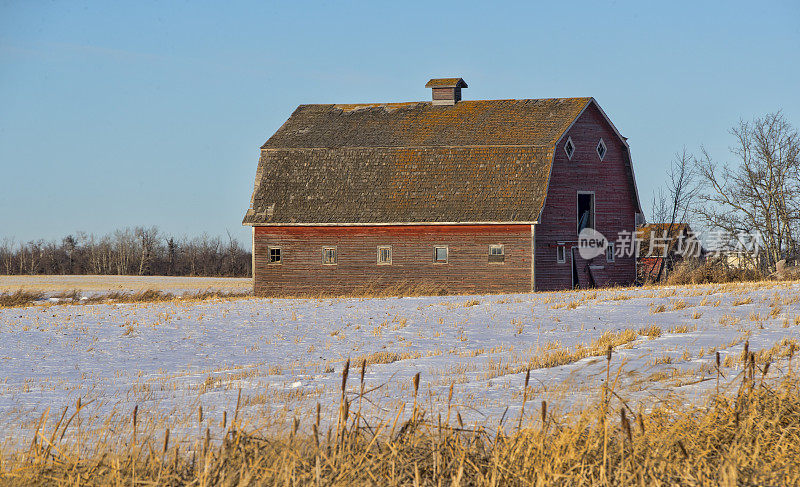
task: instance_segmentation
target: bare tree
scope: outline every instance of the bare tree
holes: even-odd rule
[[[9,276],[12,272],[14,258],[14,239],[5,237],[0,245],[0,261],[2,262],[4,273]]]
[[[676,153],[670,164],[667,174],[666,188],[660,188],[653,200],[651,222],[663,224],[664,228],[664,235],[659,237],[674,239],[673,233],[677,230],[679,224],[688,223],[693,204],[697,197],[698,191],[697,180],[697,171],[693,156],[684,147],[680,153]],[[661,260],[656,280],[660,280],[667,266],[667,259],[672,258],[668,252]]]
[[[759,232],[763,239],[761,253],[763,270],[774,272],[777,261],[789,256],[796,256],[798,248],[797,236],[800,217],[800,136],[779,110],[750,122],[742,121],[729,132],[736,138],[736,145],[730,150],[736,161],[720,165],[704,150],[697,167],[704,184],[704,191],[700,197],[704,203],[698,212],[710,227],[721,230],[733,236],[737,234]]]
[[[156,227],[138,227],[119,230],[100,238],[80,232],[59,240],[49,241],[42,240],[16,244],[14,240],[6,237],[0,241],[0,273],[13,274],[102,274],[248,276],[251,270],[251,254],[228,232],[226,244],[220,237],[201,236],[190,240],[185,237],[179,240],[171,236],[162,236]]]
[[[175,273],[176,257],[178,246],[172,236],[167,239],[167,266],[166,275],[174,275]]]
[[[25,269],[24,273],[32,275],[39,273],[42,259],[44,253],[43,248],[45,244],[44,240],[37,241],[31,241],[23,247],[22,252],[24,265]]]
[[[157,244],[159,240],[159,231],[157,227],[153,226],[149,228],[139,227],[135,228],[134,232],[139,241],[139,245],[141,253],[138,269],[138,275],[143,275],[146,273],[150,274],[150,264],[153,259]]]
[[[66,257],[66,261],[62,267],[64,270],[63,274],[72,274],[74,270],[75,258],[78,245],[77,244],[77,240],[71,235],[69,235],[63,239],[62,244],[62,248]]]
[[[136,238],[128,227],[123,231],[118,230],[114,232],[113,240],[114,242],[114,257],[116,273],[120,275],[127,274],[132,274],[132,265],[134,255],[138,253],[138,244]]]
[[[87,272],[94,274],[114,274],[114,254],[113,245],[111,239],[108,235],[102,237],[99,241],[95,241],[94,235],[90,235],[86,244],[87,247],[86,252],[89,260],[86,266]]]

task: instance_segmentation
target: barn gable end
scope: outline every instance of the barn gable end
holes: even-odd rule
[[[593,195],[595,228],[614,244],[614,253],[620,251],[619,232],[635,232],[637,217],[641,212],[627,143],[618,133],[597,104],[592,102],[564,133],[555,148],[555,154],[545,202],[536,229],[536,290],[548,290],[570,288],[573,284],[572,263],[576,263],[577,281],[581,287],[596,285],[629,284],[635,280],[635,256],[614,256],[613,261],[607,261],[604,255],[588,261],[581,258],[578,247],[578,194]],[[601,139],[607,149],[602,160],[596,149]],[[575,146],[571,158],[565,148],[569,140]],[[559,246],[564,247],[564,262],[559,262]]]

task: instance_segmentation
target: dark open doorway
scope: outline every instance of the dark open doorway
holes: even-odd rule
[[[577,232],[580,233],[585,228],[589,228],[594,229],[595,227],[594,217],[595,213],[594,193],[585,193],[579,192],[577,196]]]

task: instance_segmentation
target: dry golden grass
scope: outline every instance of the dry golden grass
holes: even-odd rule
[[[685,325],[677,325],[673,327],[671,327],[668,331],[671,333],[679,334],[692,332],[693,331],[697,331],[697,326],[696,324],[691,326]]]
[[[639,329],[639,335],[646,336],[650,339],[659,338],[662,334],[662,330],[659,326],[651,325],[650,327]]]
[[[246,291],[236,292],[214,291],[207,290],[184,294],[177,296],[171,293],[153,289],[148,289],[143,291],[131,292],[114,292],[82,298],[80,291],[75,290],[56,294],[53,297],[63,300],[60,304],[71,304],[80,305],[104,303],[136,303],[178,301],[182,302],[197,301],[212,299],[228,299],[252,296],[252,292]],[[0,294],[0,307],[14,307],[29,306],[44,298],[44,294],[40,292],[32,292],[19,290],[13,293]]]
[[[89,293],[113,291],[137,292],[149,289],[157,289],[167,292],[187,292],[214,289],[226,292],[243,292],[252,289],[252,279],[248,278],[161,276],[107,275],[0,275],[0,292],[12,292],[18,290],[43,292],[69,292],[76,289]]]
[[[360,299],[395,297],[469,295],[474,293],[460,292],[450,292],[443,285],[433,282],[416,283],[411,281],[403,281],[394,283],[382,283],[372,282],[357,286],[347,292],[319,291],[314,293],[284,294],[277,293],[269,294],[258,294],[262,297],[283,298],[317,299],[324,298],[362,298]],[[501,293],[483,293],[487,295]]]
[[[775,343],[772,347],[754,352],[754,356],[753,358],[756,363],[764,365],[784,358],[792,357],[796,350],[800,349],[800,343],[794,339],[784,338],[780,341]]]
[[[664,355],[660,357],[656,357],[650,360],[648,360],[647,364],[648,366],[652,366],[664,364],[672,364],[673,360],[671,356],[667,355]]]
[[[633,299],[638,297],[640,297],[634,294],[624,294],[620,292],[615,292],[615,293],[608,297],[607,300],[614,301],[620,301]]]
[[[492,370],[484,376],[486,379],[504,375],[519,373],[529,369],[551,368],[576,362],[585,358],[605,355],[608,347],[614,348],[635,341],[639,335],[634,329],[626,329],[618,332],[607,331],[587,345],[578,344],[571,348],[563,347],[560,342],[551,342],[529,351],[523,365],[518,365],[507,363],[497,370]]]
[[[670,273],[666,280],[667,284],[679,285],[688,284],[721,283],[759,281],[764,281],[768,277],[754,270],[741,269],[725,266],[718,260],[710,259],[703,263],[688,260],[678,264]]]
[[[671,309],[674,310],[679,310],[684,309],[688,306],[686,302],[682,299],[674,301],[671,301]]]
[[[31,304],[35,301],[43,299],[44,295],[42,292],[36,291],[29,291],[19,290],[12,293],[4,293],[0,294],[0,307],[13,307],[26,306]]]
[[[82,291],[107,291],[111,289],[120,289],[104,295],[119,302],[143,302],[175,299],[174,290],[197,289],[193,293],[181,294],[189,299],[205,299],[209,297],[235,297],[252,295],[251,279],[241,278],[203,278],[147,276],[2,276],[6,282],[0,285],[0,306],[24,306],[44,298],[44,292],[58,292],[51,296],[61,298],[63,304],[72,301],[83,304],[103,302],[105,298],[91,296],[87,299],[79,300]],[[791,285],[792,281],[764,281],[750,282],[744,280],[723,283],[709,289],[704,289],[708,284],[701,283],[671,284],[649,283],[643,286],[605,288],[611,293],[602,298],[607,301],[614,301],[653,297],[674,297],[680,292],[687,296],[706,295],[699,305],[720,306],[721,300],[709,304],[707,295],[719,292],[742,293],[765,287],[783,287]],[[472,293],[449,292],[439,284],[431,282],[419,283],[405,281],[388,284],[373,282],[359,286],[345,293],[324,293],[289,295],[283,294],[263,295],[259,297],[316,299],[339,298],[357,298],[361,299],[390,297],[468,295]],[[547,292],[533,292],[527,294],[544,296],[536,301],[543,304],[561,301],[552,308],[576,309],[580,305],[601,296],[597,291],[575,290],[564,290],[557,293]],[[682,300],[670,301],[670,307],[651,305],[651,314],[660,313],[669,310],[679,310],[691,305]],[[783,299],[776,298],[778,303],[791,304],[800,300],[800,295]],[[457,306],[470,307],[481,303],[477,300],[470,300]],[[628,294],[624,291],[637,291],[647,288],[653,292]],[[502,299],[497,304],[513,302],[509,299]],[[571,297],[578,298],[570,301],[563,301]],[[499,293],[483,293],[489,295]]]
[[[571,301],[567,302],[563,302],[552,306],[551,309],[560,309],[562,308],[570,310],[576,309],[579,305],[587,301],[589,299],[583,298],[585,299]],[[595,298],[590,298],[591,300]]]
[[[354,360],[355,363],[360,363],[365,361],[366,365],[381,364],[389,364],[401,360],[419,358],[423,355],[419,352],[410,352],[398,353],[387,351],[381,351],[361,356]]]
[[[544,402],[495,430],[463,423],[460,413],[451,402],[444,417],[430,418],[418,404],[419,374],[412,381],[410,412],[401,408],[368,425],[360,411],[364,396],[363,367],[361,374],[361,393],[350,401],[345,393],[350,363],[344,366],[338,420],[326,428],[321,423],[319,410],[308,426],[289,418],[285,428],[268,433],[247,430],[238,421],[238,406],[229,423],[223,415],[221,437],[212,436],[199,409],[197,439],[181,445],[170,438],[169,429],[137,431],[137,412],[111,435],[82,435],[77,442],[63,439],[76,430],[75,411],[65,410],[57,424],[46,428],[45,414],[35,428],[29,446],[0,452],[0,482],[9,485],[538,485],[798,485],[800,481],[800,381],[791,371],[780,380],[765,380],[770,366],[759,367],[751,358],[734,384],[739,389],[730,395],[713,394],[703,405],[687,406],[683,400],[662,403],[647,412],[632,410],[613,393],[610,348],[607,352],[606,384],[612,384],[591,407],[569,414],[558,414]],[[524,411],[528,394],[521,399]],[[114,443],[107,438],[125,438]]]
[[[719,319],[719,324],[723,325],[724,326],[733,326],[741,322],[741,318],[737,317],[727,314],[723,314]]]
[[[237,292],[209,291],[198,291],[194,293],[184,294],[180,296],[176,296],[171,293],[155,290],[146,290],[134,293],[110,293],[106,295],[95,298],[91,298],[81,301],[85,303],[94,302],[115,302],[122,303],[145,302],[172,301],[176,300],[185,301],[201,301],[211,299],[227,299],[253,296],[249,291]]]

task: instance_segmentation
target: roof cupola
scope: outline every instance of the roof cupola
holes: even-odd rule
[[[461,88],[467,88],[468,86],[462,78],[440,78],[429,80],[425,86],[427,88],[432,88],[432,99],[433,105],[453,105],[461,100]]]

